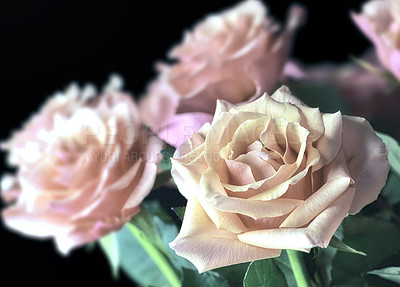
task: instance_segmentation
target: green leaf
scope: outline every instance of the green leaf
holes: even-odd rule
[[[183,221],[185,211],[186,207],[182,206],[184,207],[173,207],[171,208],[180,220]]]
[[[168,245],[178,234],[178,229],[173,220],[169,215],[162,207],[158,201],[143,202],[141,212],[132,218],[131,222],[126,224],[122,229],[115,233],[117,245],[119,252],[119,260],[121,269],[135,282],[143,286],[170,286],[171,276],[168,281],[164,273],[160,269],[160,265],[155,263],[154,258],[159,259],[158,263],[163,262],[168,262],[173,268],[181,279],[184,272],[191,270],[196,272],[189,272],[191,280],[198,282],[203,282],[204,278],[211,280],[207,275],[199,274],[191,262],[177,255]],[[149,257],[149,250],[145,250],[143,245],[150,245],[150,253],[155,252],[157,256]],[[210,277],[225,281],[224,277],[217,273]]]
[[[165,148],[161,151],[162,157],[162,159],[159,165],[160,168],[165,171],[168,170],[170,170],[172,166],[170,158],[173,157],[174,151],[175,153],[175,148],[172,146],[166,143],[165,144]]]
[[[208,271],[204,273],[200,274],[199,274],[197,270],[195,270],[183,268],[183,276],[182,287],[196,287],[213,286],[224,287],[235,286],[233,285],[229,285],[228,281],[222,276],[220,275],[216,272],[212,271]]]
[[[380,277],[396,283],[400,284],[400,267],[388,267],[386,268],[385,268],[378,270],[369,271],[367,274],[371,274],[376,275]]]
[[[357,250],[363,250],[368,256],[360,256],[356,254],[344,252],[337,252],[332,263],[332,284],[340,286],[347,284],[352,284],[360,286],[366,286],[367,282],[364,274],[369,271],[379,268],[383,268],[388,260],[399,262],[399,258],[391,259],[392,255],[400,251],[400,230],[396,225],[386,221],[374,218],[359,215],[349,216],[343,221],[343,242]]]
[[[367,256],[367,254],[361,251],[359,251],[349,246],[335,236],[333,236],[329,244],[329,246],[338,250],[341,251],[358,254],[363,256]]]
[[[173,221],[161,206],[158,201],[143,202],[141,212],[132,218],[131,222],[127,224],[119,231],[115,233],[117,237],[120,254],[120,265],[123,271],[134,281],[143,286],[170,286],[169,282],[160,269],[146,251],[136,237],[132,234],[132,230],[128,226],[132,224],[145,236],[147,240],[157,248],[165,258],[166,261],[170,263],[178,274],[181,274],[182,265],[192,267],[191,263],[184,259],[178,256],[169,248],[168,244],[179,233]]]
[[[223,276],[228,281],[229,285],[230,286],[234,287],[235,286],[242,286],[243,282],[243,279],[245,275],[249,265],[248,261],[247,263],[245,263],[237,264],[219,268],[212,270]]]
[[[124,226],[121,230],[117,232],[118,241],[120,252],[120,265],[123,271],[135,282],[144,286],[170,286],[166,278],[151,258],[132,234],[128,227]]]
[[[278,267],[283,274],[285,278],[288,287],[297,287],[297,285],[288,256],[286,250],[282,250],[281,254],[279,257],[271,259],[274,261],[274,262]]]
[[[330,284],[332,280],[331,271],[332,273],[332,261],[337,251],[337,249],[331,248],[318,248],[318,252],[315,261],[316,266],[315,279],[320,285],[321,286],[330,286]]]
[[[384,187],[382,190],[381,194],[385,197],[387,201],[390,205],[394,205],[400,202],[400,177],[397,173],[391,172],[390,171],[388,178]]]
[[[289,80],[284,83],[290,88],[291,93],[303,101],[303,102],[311,107],[318,107],[321,112],[330,113],[336,112],[340,110],[342,114],[348,114],[349,110],[348,106],[341,96],[337,89],[333,85],[322,83],[324,84],[307,81]]]
[[[172,218],[168,214],[162,207],[158,201],[150,201],[143,203],[148,215],[147,223],[151,223],[151,227],[147,226],[143,226],[142,228],[150,228],[153,232],[150,236],[157,237],[158,243],[162,245],[164,249],[163,250],[169,255],[167,255],[176,268],[180,269],[184,267],[190,269],[197,270],[192,263],[184,258],[179,256],[169,247],[169,243],[174,240],[177,235],[179,231]]]
[[[282,286],[282,287],[287,286],[286,281],[284,276],[273,260],[269,259],[264,260],[252,261],[249,265],[243,281],[244,287],[255,287],[262,286],[266,287],[271,286],[271,287]]]
[[[156,217],[162,217],[164,221],[169,220],[169,217],[163,211],[161,205],[157,202],[142,202],[142,208],[139,214],[135,215],[130,222],[141,230],[152,242],[158,248],[167,256],[170,256],[169,248],[167,247],[162,239],[161,235],[155,224],[154,219]]]
[[[397,173],[398,176],[400,176],[400,146],[398,142],[392,137],[386,134],[378,132],[375,133],[384,141],[384,142],[389,149],[389,153],[388,156],[389,162],[393,171]]]
[[[180,277],[177,272],[172,265],[167,259],[164,255],[156,246],[151,243],[151,241],[139,228],[128,222],[126,225],[131,233],[133,235],[153,261],[172,287],[180,287]]]
[[[107,235],[102,237],[99,241],[100,246],[108,260],[109,261],[112,272],[112,274],[114,278],[118,278],[118,273],[120,261],[118,242],[117,237],[115,233],[111,233]]]

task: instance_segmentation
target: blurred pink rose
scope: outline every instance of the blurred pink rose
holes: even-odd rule
[[[21,131],[16,132],[2,147],[9,151],[9,164],[18,168],[16,175],[5,175],[2,180],[2,197],[10,205],[1,212],[6,225],[26,235],[43,238],[54,237],[58,248],[62,253],[67,253],[73,248],[97,239],[106,234],[122,227],[124,223],[139,211],[139,205],[152,188],[156,176],[162,142],[142,128],[137,108],[130,96],[119,92],[110,85],[101,96],[95,96],[94,88],[88,87],[81,91],[73,84],[65,93],[59,93],[52,97],[45,103],[40,112],[31,118]]]
[[[211,15],[194,27],[193,31],[186,33],[183,42],[173,48],[169,55],[176,63],[158,65],[159,77],[151,83],[141,102],[141,111],[145,123],[163,139],[172,145],[177,146],[191,135],[193,131],[197,131],[203,123],[211,121],[216,105],[216,99],[225,99],[235,104],[259,97],[262,91],[271,91],[277,84],[290,49],[294,33],[304,17],[303,9],[294,5],[290,10],[288,22],[283,29],[271,19],[267,17],[267,11],[262,2],[249,0],[219,14]]]
[[[396,78],[400,80],[400,2],[397,0],[373,0],[364,4],[362,8],[362,12],[358,14],[354,13],[351,15],[354,21],[363,32],[374,44],[377,54],[383,66],[392,72]]]
[[[377,119],[394,122],[400,121],[400,115],[398,111],[400,104],[400,88],[391,88],[388,81],[370,72],[356,64],[350,63],[341,64],[333,63],[323,63],[309,66],[301,64],[297,62],[289,61],[285,67],[284,72],[285,76],[303,80],[307,80],[315,83],[328,84],[335,88],[349,105],[351,109],[351,113],[355,115],[364,117],[370,120],[377,120]],[[377,67],[380,67],[377,59],[369,54],[362,58]]]

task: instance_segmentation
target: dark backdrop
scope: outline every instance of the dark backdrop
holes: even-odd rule
[[[45,101],[53,92],[65,88],[72,80],[82,84],[89,82],[101,87],[111,72],[117,72],[125,78],[125,88],[136,96],[143,92],[147,82],[155,75],[153,65],[155,60],[164,59],[167,51],[174,44],[180,42],[183,29],[189,28],[207,14],[230,6],[238,1],[217,0],[209,1],[114,1],[107,2],[89,1],[67,2],[55,1],[28,1],[22,4],[16,1],[13,7],[0,7],[0,109],[0,139],[8,138],[11,130],[20,127],[23,121]],[[91,252],[84,248],[76,250],[66,259],[57,253],[51,240],[41,241],[27,239],[5,229],[1,223],[1,259],[2,263],[1,280],[9,285],[36,284],[43,286],[81,286],[99,284],[118,286],[129,286],[130,282],[123,275],[118,282],[112,281],[108,264],[97,246]],[[359,55],[369,47],[369,43],[353,24],[349,16],[350,10],[359,10],[362,1],[298,1],[308,8],[308,21],[298,34],[293,51],[293,56],[307,63],[326,61],[347,61],[350,54]],[[270,12],[279,20],[283,20],[290,1],[269,1]],[[165,199],[172,191],[160,190],[151,196]],[[4,171],[4,154],[2,153],[1,164]]]

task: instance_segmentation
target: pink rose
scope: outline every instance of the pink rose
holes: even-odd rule
[[[343,64],[326,63],[309,66],[289,61],[285,68],[284,74],[288,77],[292,77],[297,79],[306,80],[316,83],[322,83],[332,85],[349,105],[353,114],[371,119],[381,119],[395,123],[400,120],[400,115],[398,111],[400,104],[400,88],[392,89],[386,80],[370,72],[356,64],[349,63]],[[367,54],[363,59],[369,63],[373,63],[375,67],[379,66],[378,60]]]
[[[95,96],[95,91],[90,87],[81,91],[73,84],[65,93],[59,93],[49,99],[38,113],[31,118],[21,131],[14,133],[11,139],[3,144],[3,148],[9,151],[9,163],[18,169],[16,175],[5,175],[2,181],[2,197],[10,204],[2,213],[6,225],[26,235],[42,238],[54,237],[58,248],[63,253],[67,253],[73,248],[97,239],[110,232],[119,229],[139,211],[141,202],[153,186],[157,171],[157,165],[161,157],[162,142],[142,128],[137,107],[130,96],[117,91],[111,86],[101,96]]]
[[[365,35],[373,42],[378,56],[383,66],[393,73],[396,78],[400,80],[400,44],[399,40],[400,34],[400,2],[396,0],[374,0],[363,4],[362,13],[357,14],[352,12],[352,18]]]
[[[141,102],[141,111],[145,123],[163,139],[176,147],[205,123],[211,121],[214,112],[217,99],[224,99],[236,103],[259,97],[262,91],[271,91],[277,84],[290,49],[293,36],[304,15],[303,9],[297,6],[292,7],[289,14],[289,20],[283,30],[272,19],[268,18],[266,9],[260,1],[249,0],[241,3],[235,7],[219,14],[210,15],[190,32],[186,33],[182,44],[175,46],[169,54],[171,58],[178,62],[171,64],[158,64],[159,75],[157,79],[150,84],[147,92]]]
[[[265,95],[250,103],[235,105],[219,100],[213,122],[203,126],[201,130],[177,148],[172,161],[172,175],[180,191],[188,201],[180,233],[170,245],[177,254],[190,260],[200,272],[238,263],[280,256],[281,249],[293,249],[307,252],[315,246],[326,247],[345,216],[359,212],[363,207],[376,199],[385,182],[390,168],[387,157],[388,149],[366,120],[358,117],[343,116],[339,113],[321,113],[318,108],[310,108],[292,95],[286,87],[282,87],[271,96]]]

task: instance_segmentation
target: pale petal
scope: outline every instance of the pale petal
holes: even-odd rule
[[[276,257],[280,255],[280,250],[275,250],[260,248],[246,244],[241,243],[237,238],[235,234],[217,229],[210,220],[196,200],[188,201],[181,230],[176,239],[170,243],[170,247],[179,255],[191,261],[196,267],[200,273],[216,268],[260,259]]]
[[[185,163],[173,158],[171,159],[172,165],[171,174],[181,193],[189,200],[198,189],[200,180],[203,174],[208,168],[207,164],[204,157],[204,150],[196,158],[192,159],[187,163]],[[204,149],[204,144],[203,146],[198,147]]]
[[[320,159],[318,151],[310,145],[307,149],[307,160],[305,168],[288,179],[280,184],[273,187],[269,187],[269,183],[267,183],[265,187],[261,186],[259,189],[260,192],[256,195],[253,196],[249,199],[265,200],[269,200],[277,198],[283,195],[286,191],[290,185],[295,185],[306,176],[310,167],[312,167],[318,163]]]
[[[352,181],[349,175],[343,153],[340,153],[336,159],[327,166],[324,167],[324,184],[320,189],[315,192],[293,211],[285,220],[280,227],[292,227],[294,228],[303,226],[312,220],[317,215],[324,210],[336,200],[341,194],[347,190]]]
[[[161,151],[163,144],[159,138],[155,137],[151,137],[148,142],[147,145],[146,155],[148,158],[144,165],[144,168],[139,180],[135,185],[133,189],[131,194],[124,205],[122,209],[123,214],[126,209],[130,209],[139,206],[144,199],[151,191],[154,185],[157,173],[158,164],[161,158]],[[153,158],[155,160],[149,160],[149,158]]]
[[[342,144],[342,116],[340,112],[332,114],[329,113],[323,114],[323,119],[325,131],[324,135],[322,135],[316,143],[316,148],[319,153],[321,158],[319,164],[313,168],[313,171],[318,169],[332,161],[336,155],[337,155]]]
[[[259,219],[265,217],[276,217],[284,215],[290,212],[304,201],[300,200],[283,198],[279,198],[268,201],[264,201],[238,198],[234,197],[218,196],[218,195],[212,198],[212,206],[217,209],[224,212],[229,212],[241,214],[248,216],[254,219]]]
[[[257,181],[268,178],[274,175],[276,171],[275,169],[268,161],[264,160],[263,156],[269,156],[265,154],[265,153],[257,151],[252,151],[245,154],[239,156],[235,161],[244,163],[250,166],[252,173],[254,177]]]
[[[279,118],[283,117],[289,122],[300,122],[301,118],[297,108],[289,103],[281,103],[273,99],[265,93],[263,96],[256,100],[247,104],[242,105],[231,109],[230,113],[249,112],[254,112],[266,115],[268,115],[272,118]]]
[[[217,209],[213,205],[213,198],[220,196],[224,196],[228,200],[232,199],[228,197],[223,187],[217,174],[210,168],[208,168],[201,177],[198,192],[199,192],[196,196],[205,211],[210,218],[218,228],[235,233],[244,232],[246,229],[237,214],[233,213],[229,213],[223,212]]]
[[[298,106],[305,106],[305,104],[298,98],[292,95],[291,91],[290,90],[287,86],[282,86],[271,95],[271,98],[279,102],[284,103],[289,103]]]
[[[210,201],[213,208],[222,211],[221,215],[225,218],[214,217],[206,211],[213,221],[216,222],[223,219],[225,221],[229,216],[230,221],[234,222],[238,219],[236,213],[240,213],[257,219],[263,217],[281,216],[289,212],[302,202],[301,200],[281,199],[277,199],[270,201],[262,201],[232,197],[227,195],[217,175],[213,170],[209,169],[203,175],[200,182],[200,190],[203,196],[209,201]]]
[[[354,196],[355,190],[354,188],[350,188],[345,192],[331,205],[317,216],[314,219],[307,227],[299,228],[284,228],[252,231],[241,234],[238,235],[239,240],[245,243],[264,248],[283,249],[291,249],[309,252],[310,249],[317,246],[325,248],[327,247],[333,235],[347,214]]]
[[[229,112],[231,108],[233,108],[237,106],[233,104],[227,101],[226,101],[219,99],[218,98],[216,105],[216,107],[214,115],[213,123],[214,123],[220,114],[224,113],[225,112]]]
[[[239,161],[233,160],[225,160],[229,171],[230,178],[229,182],[234,185],[244,185],[249,184],[255,182],[252,171],[249,165],[246,164]]]
[[[147,90],[146,95],[140,99],[139,106],[140,115],[144,124],[148,126],[152,131],[158,132],[165,124],[175,114],[179,101],[179,96],[170,86],[163,78],[160,78],[150,84]]]
[[[238,127],[234,132],[231,142],[227,146],[229,150],[232,150],[232,153],[229,158],[234,159],[240,155],[246,152],[247,147],[254,142],[260,138],[261,132],[265,129],[269,122],[270,118],[271,117],[266,116],[258,118],[252,119],[248,119],[238,126]]]
[[[184,93],[185,96],[180,100],[177,112],[182,113],[197,111],[209,114],[215,113],[217,99],[228,100],[233,103],[239,103],[247,100],[255,93],[256,88],[252,79],[247,77],[241,70],[237,68],[237,63],[225,62],[215,72],[211,64],[206,66],[201,74],[197,74],[192,78],[196,81],[200,81],[201,85],[189,94]],[[191,87],[195,87],[199,83],[194,84],[190,83],[191,79],[184,79],[180,78],[179,83],[184,82]],[[224,70],[223,77],[221,79],[221,70]]]
[[[385,184],[390,167],[387,157],[388,153],[388,149],[381,139],[377,136],[369,123],[365,119],[358,117],[343,116],[343,142],[342,147],[344,152],[351,177],[355,181],[356,191],[353,202],[349,213],[354,214],[360,211],[366,205],[376,200],[381,190]]]
[[[212,169],[217,170],[220,177],[223,182],[228,182],[229,178],[229,173],[225,162],[220,156],[220,152],[221,148],[227,145],[231,140],[236,129],[245,121],[249,119],[254,119],[260,117],[260,114],[256,113],[248,112],[244,112],[236,114],[228,113],[222,113],[218,118],[212,125],[206,138],[205,145],[205,156],[207,163]]]

